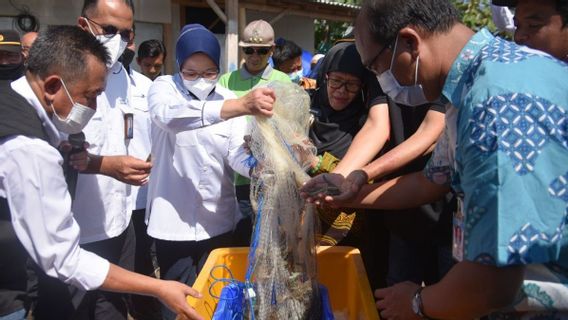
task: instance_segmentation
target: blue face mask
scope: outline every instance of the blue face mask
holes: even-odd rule
[[[413,107],[429,103],[424,94],[422,85],[418,84],[417,81],[419,62],[419,56],[417,59],[415,73],[415,83],[411,86],[403,86],[397,81],[392,72],[393,64],[398,41],[398,35],[394,43],[393,55],[389,69],[376,77],[384,93],[388,95],[393,101],[399,104]]]
[[[302,78],[303,74],[303,69],[301,69],[299,70],[288,74],[288,75],[293,83],[299,83]]]

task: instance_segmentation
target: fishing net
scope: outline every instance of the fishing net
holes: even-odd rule
[[[249,257],[249,266],[245,282],[249,302],[247,307],[250,318],[263,319],[320,319],[321,307],[316,273],[315,230],[316,219],[314,207],[306,202],[300,197],[299,188],[310,177],[305,173],[316,150],[307,137],[309,126],[309,111],[310,99],[306,92],[297,85],[273,82],[267,86],[275,90],[276,100],[274,107],[274,114],[271,118],[257,117],[251,123],[251,139],[248,145],[258,164],[251,180],[251,200],[256,213],[255,222]]]

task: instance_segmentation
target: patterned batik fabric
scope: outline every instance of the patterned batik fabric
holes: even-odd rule
[[[451,113],[443,140],[447,148],[455,150],[455,160],[450,159],[452,152],[438,150],[424,172],[434,182],[443,182],[445,176],[451,175],[452,185],[457,194],[463,195],[463,206],[465,217],[464,240],[464,259],[496,266],[527,264],[523,287],[512,311],[539,311],[535,313],[505,315],[506,319],[568,319],[568,183],[568,65],[546,54],[495,37],[484,29],[473,36],[453,64],[442,93],[454,106],[456,112]]]

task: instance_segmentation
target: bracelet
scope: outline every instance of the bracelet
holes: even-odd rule
[[[322,163],[322,156],[320,155],[318,155],[318,162],[316,166],[311,168],[310,171],[311,174],[315,174],[320,170]]]

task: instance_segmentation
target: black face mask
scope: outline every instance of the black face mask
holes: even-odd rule
[[[24,75],[25,69],[25,65],[22,63],[18,64],[0,64],[0,80],[15,80],[19,78]]]
[[[135,52],[132,50],[128,48],[126,48],[120,57],[119,60],[128,71],[129,69],[129,67],[135,55]]]

